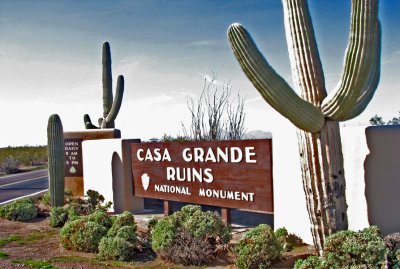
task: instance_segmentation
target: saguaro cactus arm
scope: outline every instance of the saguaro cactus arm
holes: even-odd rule
[[[363,111],[371,99],[378,85],[380,73],[380,27],[378,17],[378,0],[352,0],[351,23],[349,43],[346,52],[344,68],[341,79],[334,91],[322,102],[322,111],[326,117],[335,120],[347,120],[357,116]]]
[[[294,85],[298,87],[302,94],[302,98],[310,102],[319,108],[323,99],[326,97],[325,83],[322,65],[319,55],[317,44],[315,38],[314,31],[306,0],[283,0],[284,10],[284,18],[286,37]]]
[[[300,98],[291,88],[282,77],[277,74],[269,64],[257,48],[251,37],[243,26],[237,23],[230,26],[228,30],[228,38],[233,51],[243,70],[246,75],[265,100],[269,104],[299,128],[311,132],[318,132],[324,124],[325,120],[323,114],[312,104]]]
[[[110,46],[108,42],[104,42],[102,48],[102,65],[103,69],[102,73],[103,93],[103,118],[107,117],[112,105],[113,101],[112,84],[112,80],[111,55]]]
[[[95,126],[91,121],[89,115],[85,114],[84,117],[84,122],[86,129],[112,128],[116,127],[115,126],[114,122],[117,116],[121,106],[124,90],[124,80],[123,76],[119,75],[117,82],[116,94],[115,99],[113,98],[112,85],[111,53],[110,46],[108,42],[104,42],[102,48],[102,65],[103,69],[102,73],[103,93],[103,117],[99,118],[98,123],[99,127]]]
[[[114,121],[116,118],[121,107],[124,90],[124,77],[121,75],[119,75],[117,81],[117,85],[115,98],[112,104],[112,106],[109,112],[106,117],[103,121],[102,123],[103,125],[109,123],[114,122]]]

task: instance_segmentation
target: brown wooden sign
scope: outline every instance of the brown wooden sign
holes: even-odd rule
[[[261,139],[259,140],[174,142],[146,143],[131,144],[133,183],[135,196],[161,199],[231,208],[236,208],[254,211],[273,213],[272,151],[272,139]]]

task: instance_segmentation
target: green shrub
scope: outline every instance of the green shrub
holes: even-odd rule
[[[55,227],[60,227],[64,226],[64,225],[68,219],[68,210],[62,207],[54,207],[51,209],[50,216],[50,226]]]
[[[294,268],[297,269],[324,269],[327,267],[323,267],[322,264],[322,259],[319,258],[321,257],[313,256],[309,256],[309,257],[303,260],[297,260],[294,265]]]
[[[221,218],[211,212],[202,212],[200,206],[189,205],[184,207],[179,211],[170,216],[164,218],[158,221],[151,232],[152,249],[159,254],[165,260],[186,264],[200,264],[207,263],[214,259],[217,246],[227,244],[232,236],[229,227],[225,226]],[[204,253],[199,260],[197,253],[188,251],[182,252],[181,249],[190,245],[196,248],[204,247]],[[208,244],[200,245],[200,240]],[[212,251],[208,251],[211,247]],[[180,257],[175,257],[177,255]]]
[[[202,212],[200,206],[189,205],[182,208],[181,213],[182,220],[181,220],[183,228],[187,231],[193,236],[199,238],[212,238],[216,239],[218,238],[225,244],[229,242],[232,237],[230,228],[224,224],[221,218],[217,215],[209,211],[207,212]]]
[[[155,252],[158,252],[169,246],[172,242],[174,238],[175,233],[178,228],[178,223],[174,215],[171,215],[159,220],[151,234],[152,248]]]
[[[42,197],[42,203],[46,205],[51,205],[50,199],[51,197],[50,198],[50,193],[49,191],[45,193]]]
[[[136,245],[122,238],[118,237],[111,238],[109,237],[104,237],[101,241],[99,247],[99,258],[103,260],[111,260],[132,261],[134,258],[136,249]]]
[[[111,226],[112,228],[113,222],[110,216],[104,211],[99,209],[88,215],[88,221],[91,221],[103,226],[110,230]]]
[[[280,228],[275,231],[275,235],[278,241],[279,241],[283,248],[283,250],[287,252],[293,250],[293,248],[305,245],[305,244],[301,238],[294,234],[288,233],[287,229],[285,227],[281,227],[283,228]]]
[[[147,223],[147,230],[150,234],[154,229],[155,225],[157,224],[160,219],[161,218],[156,217],[152,217]]]
[[[6,218],[10,220],[19,221],[25,221],[30,220],[36,217],[38,212],[36,207],[31,199],[25,198],[23,199],[17,200],[3,206],[0,206],[0,217]]]
[[[69,192],[65,192],[65,199],[68,206],[73,214],[74,215],[82,216],[83,215],[88,215],[92,213],[97,210],[102,210],[106,212],[111,207],[112,203],[108,202],[103,205],[104,201],[104,197],[96,191],[92,190],[88,190],[87,193],[83,199],[79,197],[75,197]]]
[[[317,259],[319,259],[319,267],[314,267],[319,269],[332,268],[382,268],[385,263],[385,258],[388,252],[388,250],[380,234],[379,230],[376,226],[372,226],[357,232],[348,230],[349,231],[341,231],[334,234],[328,238],[323,250],[323,256],[320,258],[314,257],[310,257],[303,261],[298,261],[295,268],[312,268],[310,267],[305,267],[309,264],[317,264]]]
[[[132,226],[135,232],[136,232],[136,228],[137,228],[134,217],[131,212],[126,211],[121,214],[117,216],[108,232],[107,236],[110,237],[112,237],[116,236],[119,229],[124,226]]]
[[[75,250],[79,251],[95,253],[98,252],[98,246],[101,239],[107,234],[107,229],[103,226],[99,224],[94,222],[88,221],[82,228],[78,230],[74,237],[74,241],[73,242]]]
[[[236,258],[236,263],[237,268],[241,269],[254,268],[268,268],[272,262],[281,258],[283,253],[283,250],[282,246],[276,237],[271,227],[265,224],[261,224],[254,228],[249,230],[245,235],[239,242],[235,248],[234,251]]]
[[[358,232],[350,231],[341,231],[331,236],[327,241],[324,247],[324,254],[323,256],[328,266],[335,267],[365,266],[368,268],[379,268],[383,265],[387,251],[386,247],[378,229],[375,225]]]
[[[103,224],[109,225],[110,221],[109,216],[105,212],[101,211],[97,211],[92,214],[87,216],[81,217],[77,217],[73,220],[69,220],[60,231],[61,241],[62,245],[67,249],[71,249],[79,251],[96,253],[98,250],[98,246],[102,237],[106,236],[108,228]]]
[[[99,247],[99,258],[105,260],[114,260],[129,261],[133,260],[136,253],[141,247],[135,232],[137,227],[133,226],[122,226],[117,232],[115,237],[103,237],[100,242]]]

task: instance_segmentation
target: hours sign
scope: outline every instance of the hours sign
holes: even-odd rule
[[[131,144],[133,182],[135,196],[163,199],[167,200],[209,205],[231,208],[236,208],[254,211],[273,213],[272,154],[272,140],[268,139],[259,140],[182,142],[142,143]]]

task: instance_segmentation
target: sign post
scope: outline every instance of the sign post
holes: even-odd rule
[[[224,208],[235,208],[264,213],[273,213],[272,150],[272,139],[261,139],[259,140],[217,141],[170,142],[131,144],[132,169],[134,192],[134,196],[162,199],[168,201],[175,201],[216,206]],[[225,216],[229,219],[229,211],[222,211]]]

